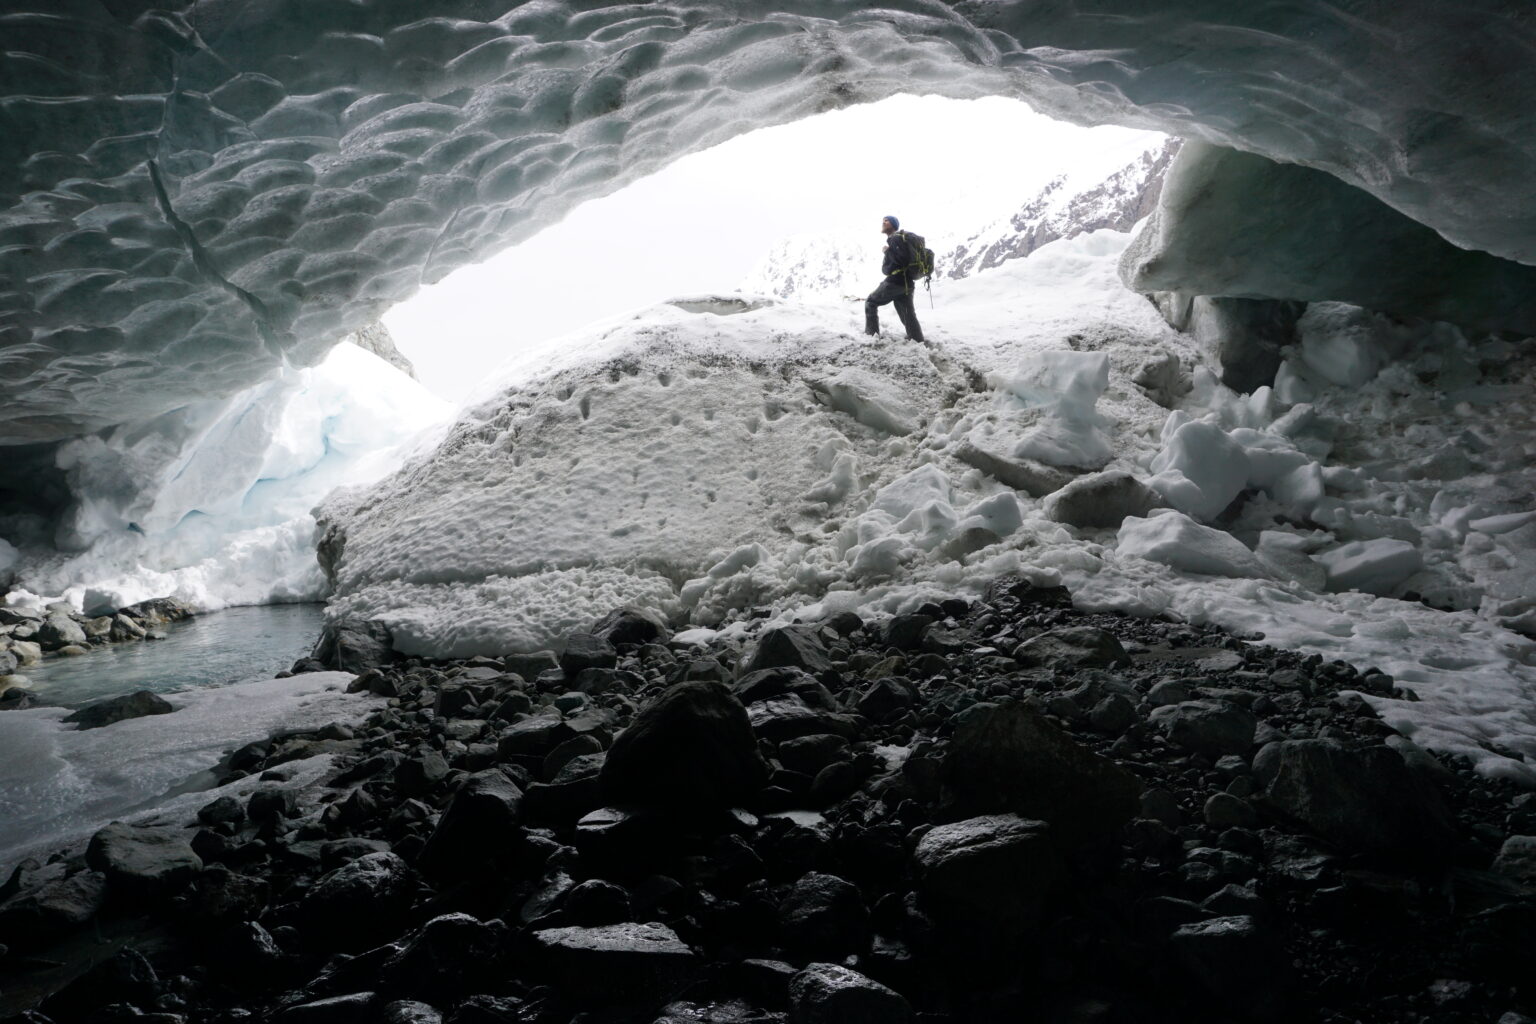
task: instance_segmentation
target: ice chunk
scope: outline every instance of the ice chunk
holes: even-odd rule
[[[1098,469],[1110,459],[1111,449],[1094,406],[1108,387],[1109,361],[1105,352],[1047,351],[1028,355],[1011,373],[994,375],[992,383],[1018,398],[1028,407],[1044,410],[1045,414],[1014,448],[1013,457],[1038,461],[1047,465]]]
[[[1151,467],[1154,473],[1149,485],[1164,496],[1173,507],[1198,519],[1209,521],[1215,519],[1247,485],[1250,473],[1250,461],[1244,448],[1217,425],[1193,420],[1176,428],[1164,449],[1153,461]]]
[[[1501,535],[1510,533],[1536,521],[1536,511],[1489,516],[1472,520],[1467,524],[1470,529],[1489,535]],[[3,567],[3,550],[0,550],[0,567]]]
[[[937,466],[929,464],[910,471],[879,490],[871,507],[874,510],[885,512],[899,520],[935,501],[949,503],[952,493],[952,485],[947,475]]]
[[[1328,586],[1334,591],[1357,590],[1381,596],[1389,596],[1407,579],[1423,567],[1423,558],[1418,548],[1407,541],[1385,538],[1353,541],[1312,556],[1326,569]]]
[[[1121,555],[1134,555],[1184,571],[1216,576],[1266,578],[1270,575],[1258,558],[1238,540],[1229,534],[1197,523],[1179,511],[1167,510],[1148,518],[1128,517],[1120,527],[1117,549]]]

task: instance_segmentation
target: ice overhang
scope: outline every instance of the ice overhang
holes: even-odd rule
[[[245,388],[281,363],[314,364],[336,338],[453,269],[522,239],[581,201],[609,192],[677,158],[746,131],[901,92],[1015,96],[1065,120],[1152,128],[1323,170],[1364,189],[1460,246],[1536,264],[1536,24],[1528,0],[1316,0],[1235,5],[1228,0],[1014,0],[766,3],[718,2],[617,4],[442,0],[427,7],[408,0],[19,0],[0,20],[0,445],[45,441],[159,414],[191,400]],[[891,140],[921,157],[922,139]]]

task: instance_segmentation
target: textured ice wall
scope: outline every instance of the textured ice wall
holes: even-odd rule
[[[878,9],[846,2],[623,4],[441,0],[428,9],[406,0],[115,0],[19,0],[0,16],[0,443],[52,439],[161,414],[192,399],[237,392],[284,362],[312,366],[335,338],[452,269],[524,237],[580,200],[610,191],[678,156],[753,128],[902,91],[1025,97],[1046,112],[1082,123],[1112,122],[1176,133],[1319,168],[1361,186],[1457,243],[1536,262],[1536,80],[1529,75],[1536,43],[1527,0],[1373,0],[1238,4],[1217,0],[1059,2],[891,0]]]
[[[1196,295],[1347,302],[1367,308],[1484,329],[1536,333],[1536,267],[1460,248],[1359,189],[1319,171],[1197,142],[1184,147],[1174,161],[1155,212],[1125,255],[1121,273],[1128,287],[1142,293],[1178,290]]]

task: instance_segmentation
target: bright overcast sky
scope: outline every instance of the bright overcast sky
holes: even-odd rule
[[[1155,134],[1114,127],[1084,129],[1048,119],[1018,101],[995,98],[965,101],[903,96],[746,134],[710,150],[681,158],[661,172],[574,210],[563,221],[481,264],[461,269],[386,313],[384,322],[426,386],[449,400],[460,401],[512,353],[613,315],[685,294],[732,291],[777,242],[789,236],[869,227],[873,289],[878,280],[881,216],[893,213],[940,251],[1018,207],[1054,176],[1135,134],[1154,141]]]

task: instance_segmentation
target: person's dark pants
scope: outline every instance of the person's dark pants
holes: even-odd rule
[[[916,317],[913,296],[902,276],[886,277],[878,288],[870,294],[866,302],[866,334],[877,334],[879,329],[878,307],[890,303],[894,303],[897,314],[910,340],[923,342],[923,334]]]

